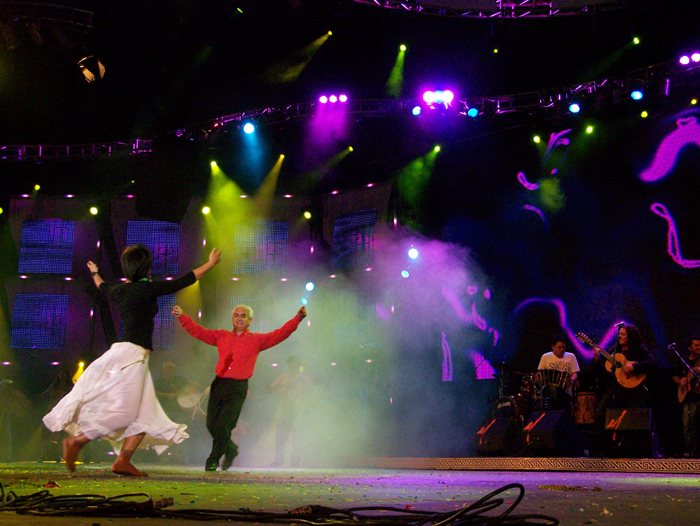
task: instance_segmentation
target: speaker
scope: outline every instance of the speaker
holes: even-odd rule
[[[654,429],[651,409],[639,408],[616,408],[606,410],[605,431],[605,439],[604,450],[607,456],[615,457],[650,458],[654,456]]]
[[[493,456],[505,456],[518,454],[522,448],[521,430],[514,417],[507,417],[489,417],[483,420],[482,424],[475,436],[475,449],[478,454],[487,454]]]
[[[591,448],[590,441],[575,425],[570,416],[564,411],[542,411],[533,413],[523,429],[523,434],[527,450],[531,455],[538,456],[585,457],[590,455]]]

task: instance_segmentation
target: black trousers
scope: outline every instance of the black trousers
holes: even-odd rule
[[[231,433],[236,426],[248,391],[248,380],[239,380],[227,378],[222,378],[217,376],[211,386],[207,412],[206,426],[213,439],[212,449],[207,462],[217,462],[225,454],[236,456],[237,446],[231,441]]]

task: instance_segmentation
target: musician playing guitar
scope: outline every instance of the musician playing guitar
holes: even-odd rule
[[[682,414],[684,449],[684,458],[700,458],[700,335],[690,336],[686,343],[689,354],[686,363],[690,370],[682,363],[673,377],[674,382],[678,385],[678,398],[682,405]]]
[[[605,376],[615,378],[611,385],[603,394],[596,410],[596,422],[603,428],[605,424],[606,412],[608,408],[646,408],[646,387],[640,382],[635,381],[657,366],[654,357],[644,344],[640,333],[636,326],[628,324],[620,324],[615,348],[611,355],[615,357],[615,364],[611,369],[609,361],[602,358],[600,350],[594,347],[594,367],[601,371],[605,371]],[[623,371],[620,375],[618,368]],[[607,362],[608,368],[604,367]]]

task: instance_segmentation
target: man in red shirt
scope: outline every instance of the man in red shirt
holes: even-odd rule
[[[232,315],[233,331],[225,330],[213,330],[202,327],[185,314],[179,306],[175,306],[172,311],[190,335],[206,343],[217,347],[219,358],[215,369],[216,377],[211,386],[207,412],[206,425],[213,439],[212,450],[205,464],[205,471],[216,471],[222,456],[221,470],[228,470],[238,453],[238,449],[231,439],[231,432],[236,426],[248,389],[248,379],[252,376],[257,358],[259,353],[280,343],[291,335],[306,316],[306,311],[303,306],[293,318],[280,328],[269,333],[251,333],[248,328],[253,318],[253,311],[249,306],[239,305],[234,308]]]

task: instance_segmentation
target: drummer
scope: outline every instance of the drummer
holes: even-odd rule
[[[544,354],[540,359],[537,376],[542,388],[543,407],[547,410],[565,410],[572,416],[573,404],[573,395],[572,388],[575,384],[580,369],[575,355],[566,351],[567,346],[566,341],[562,336],[558,335],[552,338],[550,342],[552,351]]]
[[[166,361],[162,367],[162,374],[160,378],[154,382],[157,397],[167,416],[175,421],[181,420],[183,416],[183,411],[177,400],[178,393],[190,383],[182,376],[177,374],[176,364],[171,361]]]

